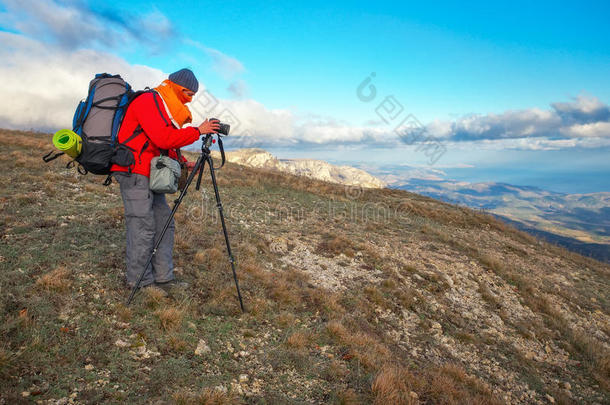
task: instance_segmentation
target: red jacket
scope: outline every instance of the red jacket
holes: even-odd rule
[[[176,128],[171,121],[166,111],[160,95],[153,91],[138,96],[129,106],[118,134],[118,143],[125,143],[140,127],[142,132],[125,144],[134,151],[135,164],[130,167],[132,172],[150,177],[150,163],[153,157],[160,155],[160,149],[169,150],[169,156],[177,158],[175,149],[190,145],[200,138],[199,130],[195,127]],[[116,171],[127,172],[130,168],[113,164],[110,171]]]

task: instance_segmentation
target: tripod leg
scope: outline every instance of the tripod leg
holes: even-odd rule
[[[147,262],[139,276],[137,281],[131,292],[126,305],[130,305],[146,273],[146,271],[151,264],[154,257],[171,222],[187,191],[196,174],[202,172],[206,161],[202,154],[198,159],[193,170],[187,179],[186,185],[174,203],[171,213],[164,226],[160,236],[154,247],[152,252]]]
[[[236,287],[241,310],[245,312],[236,272],[235,265],[235,260],[232,253],[231,249],[224,217],[223,208],[220,198],[219,192],[216,180],[215,173],[211,156],[207,155],[208,166],[209,166],[217,205],[224,235],[227,251],[232,270],[234,280]]]

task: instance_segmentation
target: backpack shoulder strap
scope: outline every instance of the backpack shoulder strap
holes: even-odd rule
[[[165,117],[160,107],[157,97],[160,97],[156,91],[152,91],[153,93],[153,98],[158,111],[166,125],[166,126],[170,126],[170,124]]]

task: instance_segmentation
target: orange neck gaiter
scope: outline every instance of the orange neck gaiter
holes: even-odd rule
[[[185,105],[185,103],[190,102],[193,98],[187,96],[182,90],[185,88],[174,83],[169,80],[165,80],[162,84],[154,89],[161,95],[172,119],[180,128],[185,124],[192,122],[192,116],[190,110]]]

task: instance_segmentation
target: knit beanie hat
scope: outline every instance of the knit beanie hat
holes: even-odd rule
[[[194,74],[190,69],[184,68],[169,75],[169,80],[178,85],[183,87],[196,93],[198,90],[199,85],[197,80]]]

